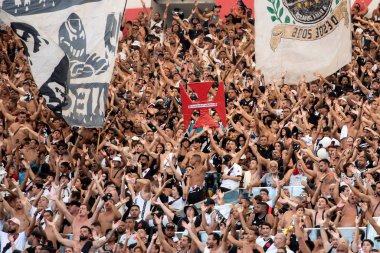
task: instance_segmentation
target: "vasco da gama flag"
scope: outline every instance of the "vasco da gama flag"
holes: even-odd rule
[[[112,76],[116,53],[120,22],[126,0],[1,0],[0,21],[10,25],[14,31],[22,40],[24,44],[24,53],[29,59],[33,76],[41,94],[45,99],[47,104],[57,115],[62,116],[70,126],[103,127],[107,94],[109,82]]]
[[[350,7],[349,0],[261,0],[255,2],[255,12],[256,58],[257,68],[262,70],[268,82],[272,77],[280,78],[282,72],[287,71],[288,73],[286,83],[296,84],[304,74],[307,82],[317,79],[312,73],[319,72],[325,76],[332,74],[351,61],[351,38]]]

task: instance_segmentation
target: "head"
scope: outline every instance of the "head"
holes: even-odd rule
[[[215,233],[210,233],[208,236],[206,243],[206,246],[211,249],[216,248],[219,246],[220,238],[219,234]]]
[[[278,248],[285,247],[286,245],[286,236],[282,233],[277,233],[274,239],[274,244],[276,248]]]
[[[138,218],[140,214],[140,207],[137,205],[132,205],[130,212],[130,216],[134,219],[138,219]]]
[[[80,238],[79,236],[80,241],[85,241],[91,238],[92,236],[92,231],[90,227],[86,226],[82,226],[80,229]]]

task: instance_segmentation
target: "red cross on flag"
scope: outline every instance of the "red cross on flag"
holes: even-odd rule
[[[180,88],[182,104],[182,109],[184,120],[185,129],[186,127],[187,129],[190,123],[192,114],[194,110],[199,110],[200,115],[195,123],[194,128],[202,128],[206,126],[213,127],[219,127],[219,121],[223,122],[223,125],[227,126],[226,116],[224,86],[223,82],[219,83],[218,90],[213,100],[209,100],[208,95],[210,89],[214,82],[198,82],[196,83],[189,83],[188,86],[196,95],[196,99],[191,99],[183,86],[181,84]],[[216,112],[218,117],[213,118],[210,114],[210,109],[214,109]]]

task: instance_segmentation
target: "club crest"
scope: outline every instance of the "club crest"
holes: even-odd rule
[[[325,18],[329,14],[332,4],[333,0],[282,0],[284,5],[289,11],[295,20],[300,23],[305,24],[313,24],[317,23]]]

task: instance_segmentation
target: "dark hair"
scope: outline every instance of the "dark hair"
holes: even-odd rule
[[[89,227],[85,225],[85,226],[80,227],[82,228],[86,228],[89,232],[91,235],[92,233],[92,229]]]
[[[181,196],[183,196],[183,191],[182,187],[176,184],[172,186],[175,187],[177,190],[179,194],[179,196],[183,197]]]
[[[267,226],[271,229],[272,229],[272,225],[271,224],[267,222],[264,222],[260,224],[261,228],[263,226]]]
[[[208,235],[212,235],[214,240],[218,241],[217,242],[218,245],[220,241],[220,235],[216,233],[211,233]]]
[[[259,190],[261,191],[259,192],[266,192],[267,194],[268,195],[269,195],[269,191],[265,188],[263,188]]]
[[[280,136],[290,138],[292,137],[292,135],[291,130],[287,127],[283,127],[281,131],[281,132]],[[285,130],[285,135],[283,136],[282,135],[282,130]]]
[[[322,162],[328,165],[330,165],[330,164],[329,160],[325,159],[323,159],[318,162]]]
[[[364,242],[369,242],[373,248],[374,246],[374,242],[372,240],[368,239],[364,239],[362,242],[362,247]]]

